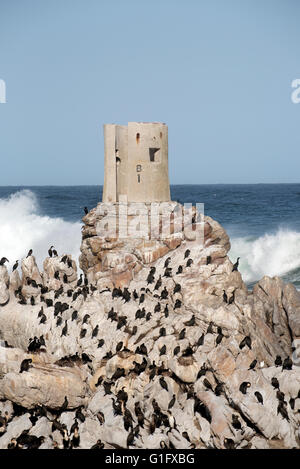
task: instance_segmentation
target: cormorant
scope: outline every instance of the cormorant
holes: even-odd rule
[[[159,380],[161,387],[167,391],[168,391],[168,386],[164,378],[162,376]]]
[[[257,360],[255,360],[257,359],[253,360],[249,366],[249,370],[253,370],[255,367],[257,363]]]
[[[240,385],[239,389],[241,393],[242,392],[244,394],[248,393],[247,392],[247,390],[251,385],[251,383],[249,382],[244,382]]]
[[[30,366],[31,362],[32,364],[32,359],[24,359],[21,363],[20,370],[19,372],[21,373],[25,371],[26,373],[29,370]]]
[[[275,377],[274,376],[271,380],[271,383],[274,388],[275,389],[279,389],[279,383],[277,378]]]
[[[260,392],[257,391],[254,393],[259,403],[263,405],[263,398]]]
[[[0,261],[0,266],[6,265],[5,264],[6,262],[10,262],[9,261],[7,258],[3,257]]]
[[[233,428],[237,429],[235,430],[240,430],[241,428],[241,423],[237,415],[233,414],[232,417],[232,424]]]
[[[282,360],[281,356],[277,355],[275,361],[275,366],[277,367],[282,365]]]
[[[238,271],[240,257],[238,257],[236,263],[233,265],[232,272],[237,271]]]
[[[191,250],[187,249],[184,254],[184,259],[188,258],[190,255],[190,251]]]
[[[168,410],[170,410],[174,405],[176,400],[176,396],[174,393],[173,396],[168,405]]]

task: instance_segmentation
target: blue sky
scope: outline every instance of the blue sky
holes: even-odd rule
[[[0,0],[0,78],[6,81],[7,104],[0,104],[0,185],[89,184],[103,184],[103,122],[125,124],[129,121],[162,121],[169,125],[169,162],[171,183],[247,183],[300,182],[300,105],[291,102],[291,82],[300,76],[300,2],[296,0],[44,0]]]

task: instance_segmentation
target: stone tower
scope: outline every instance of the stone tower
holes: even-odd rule
[[[168,126],[162,123],[151,123],[129,122],[127,126],[108,124],[104,124],[105,162],[105,170],[103,192],[103,202],[165,202],[170,201],[170,190],[168,172]]]

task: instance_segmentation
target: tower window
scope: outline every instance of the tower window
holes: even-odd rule
[[[140,183],[140,174],[138,174],[138,183]]]
[[[159,148],[149,148],[149,154],[150,162],[155,162],[155,154],[161,149]]]

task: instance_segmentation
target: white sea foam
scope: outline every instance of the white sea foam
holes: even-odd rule
[[[261,278],[265,275],[274,276],[282,276],[300,268],[300,232],[279,229],[275,234],[266,234],[256,239],[246,238],[232,238],[231,241],[232,248],[229,254],[230,259],[234,262],[239,255],[241,257],[239,270],[242,274],[244,280],[248,283],[253,282]]]
[[[39,214],[39,207],[37,199],[34,193],[28,190],[24,190],[15,193],[6,199],[0,199],[0,258],[3,256],[7,257],[10,261],[9,267],[11,268],[15,260],[23,258],[32,247],[39,267],[42,268],[43,261],[48,255],[48,250],[51,245],[54,245],[59,254],[66,253],[71,254],[73,258],[77,261],[80,253],[81,233],[81,224],[67,222],[60,218],[53,218]]]

